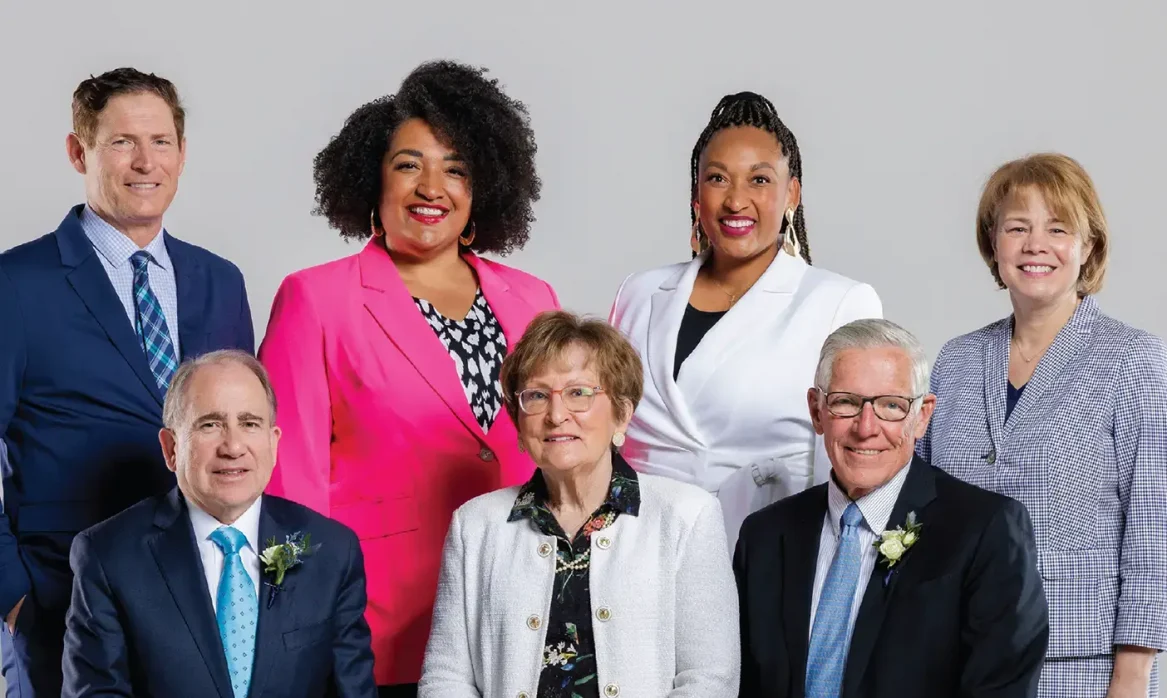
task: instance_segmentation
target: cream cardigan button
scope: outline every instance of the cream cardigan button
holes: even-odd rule
[[[522,691],[521,691],[517,694],[517,698],[529,698],[529,696],[526,692]]]
[[[608,537],[604,536],[599,538],[597,542],[597,546],[602,550],[606,550],[610,548],[612,544],[612,540]]]
[[[605,622],[609,621],[612,615],[611,610],[607,606],[601,607],[597,610],[596,616],[600,621]]]
[[[604,695],[608,698],[615,698],[620,695],[620,691],[619,686],[615,683],[610,683],[604,687]]]
[[[541,621],[539,617],[535,615],[531,615],[527,620],[527,625],[530,629],[534,630],[538,630],[541,625]]]
[[[495,456],[489,448],[483,447],[478,454],[480,459],[485,462],[489,462],[493,460]]]
[[[547,557],[552,553],[552,548],[549,543],[543,542],[538,548],[538,555],[541,557]]]

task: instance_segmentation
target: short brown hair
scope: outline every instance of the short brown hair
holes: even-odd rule
[[[1054,153],[1042,153],[1012,161],[1000,167],[989,179],[982,194],[978,208],[976,233],[979,250],[1000,288],[1006,288],[996,264],[993,243],[999,216],[1005,204],[1029,188],[1035,189],[1053,213],[1068,224],[1085,245],[1091,245],[1090,255],[1083,262],[1078,281],[1078,295],[1083,296],[1097,293],[1102,287],[1108,260],[1108,228],[1100,201],[1091,178],[1077,161],[1065,155]]]
[[[541,312],[529,325],[514,349],[504,360],[500,370],[500,381],[508,414],[517,424],[519,409],[517,395],[530,379],[572,347],[580,346],[589,351],[602,387],[611,400],[618,417],[626,416],[624,409],[634,411],[643,394],[643,366],[636,351],[620,332],[602,320],[587,318],[561,310]]]
[[[90,146],[94,144],[99,116],[113,97],[125,94],[152,93],[163,99],[171,109],[178,139],[180,144],[184,136],[185,112],[173,83],[152,73],[147,74],[130,67],[122,67],[82,81],[74,92],[72,104],[73,130],[83,144]]]

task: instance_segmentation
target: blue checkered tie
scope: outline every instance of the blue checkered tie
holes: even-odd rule
[[[247,545],[246,537],[237,529],[224,525],[213,532],[209,538],[224,552],[224,564],[217,591],[217,606],[216,615],[235,698],[245,698],[248,693],[254,660],[258,614],[258,601],[256,589],[242,562],[239,551]]]
[[[821,592],[810,640],[805,688],[806,698],[836,698],[840,695],[843,672],[849,646],[851,611],[862,558],[858,526],[863,522],[863,516],[857,505],[853,501],[843,513],[840,540]]]
[[[160,389],[165,392],[172,376],[179,366],[174,347],[160,303],[149,284],[148,265],[153,259],[148,252],[140,250],[131,255],[130,260],[133,266],[133,293],[137,310],[135,328],[144,350],[151,370]]]

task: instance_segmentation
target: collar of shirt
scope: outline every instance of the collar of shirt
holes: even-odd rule
[[[81,213],[81,226],[87,237],[96,250],[112,267],[117,268],[129,262],[130,257],[136,252],[143,249],[150,254],[152,261],[160,267],[169,270],[171,265],[162,229],[145,248],[139,248],[132,240],[100,217],[86,204]]]
[[[908,472],[912,465],[909,461],[890,481],[855,501],[861,512],[868,529],[877,535],[881,534],[886,528],[893,509],[898,499]],[[833,533],[836,538],[840,535],[840,526],[844,511],[852,501],[836,483],[833,471],[828,479],[828,519]]]
[[[600,508],[608,507],[617,512],[634,516],[638,515],[640,503],[640,488],[637,474],[619,453],[613,452],[612,461],[612,470],[607,498]],[[549,493],[541,471],[537,468],[529,481],[521,487],[508,518],[509,522],[532,517],[540,510],[547,511]]]
[[[258,555],[261,550],[259,546],[259,516],[263,497],[261,495],[231,526],[243,533],[252,551]],[[225,525],[207,513],[188,498],[186,498],[187,505],[195,536],[197,542],[207,541],[214,531]]]

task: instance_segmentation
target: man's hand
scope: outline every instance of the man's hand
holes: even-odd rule
[[[7,616],[5,620],[7,626],[10,634],[15,634],[15,623],[26,597],[22,597],[12,609]]]

